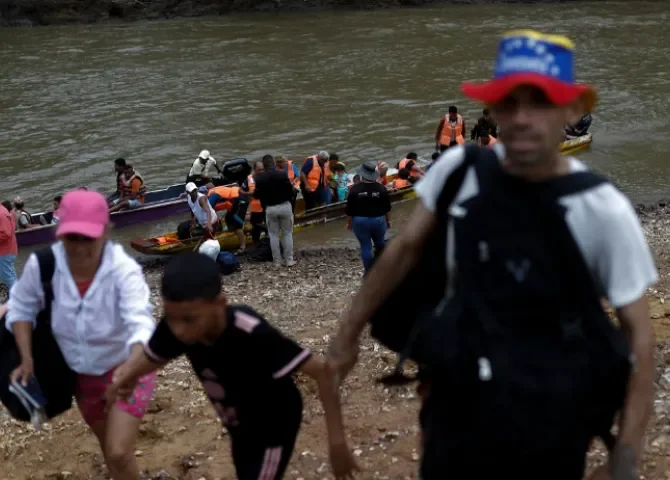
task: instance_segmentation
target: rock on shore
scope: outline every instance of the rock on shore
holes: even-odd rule
[[[232,303],[246,303],[264,314],[276,326],[318,354],[323,354],[337,328],[339,318],[358,288],[363,275],[357,251],[349,249],[317,249],[300,252],[297,267],[278,269],[269,264],[244,264],[241,271],[224,279],[224,288]],[[227,434],[220,426],[187,362],[179,359],[161,372],[156,393],[148,414],[143,420],[135,453],[146,479],[234,479]],[[413,479],[418,468],[417,415],[419,404],[413,388],[386,389],[374,381],[394,367],[395,356],[365,336],[361,346],[360,362],[343,387],[343,408],[350,445],[364,470],[357,479]],[[98,447],[75,409],[50,424],[40,433],[10,419],[0,410],[0,461],[3,479],[85,479],[102,480],[108,478]],[[641,211],[641,218],[662,275],[660,284],[648,292],[651,318],[657,333],[657,387],[654,404],[655,414],[648,430],[647,452],[642,467],[643,478],[660,479],[670,477],[670,430],[667,425],[670,412],[670,250],[667,240],[670,230],[665,207]],[[309,379],[299,377],[298,382],[304,398],[305,410],[301,432],[285,478],[294,480],[329,478],[322,409],[316,395],[316,385]],[[155,264],[145,268],[158,315],[162,306],[158,290],[161,267]],[[605,453],[601,445],[596,445],[589,454],[590,469],[604,462]]]
[[[374,9],[407,6],[418,6],[439,3],[553,3],[572,0],[86,0],[0,0],[0,26],[29,26],[80,23],[89,23],[125,20],[155,19],[181,17],[192,17],[210,15],[220,15],[238,12],[282,12],[316,10],[351,9]]]

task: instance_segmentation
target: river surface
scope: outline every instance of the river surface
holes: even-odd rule
[[[0,29],[0,200],[22,195],[30,212],[47,208],[54,196],[79,184],[109,192],[115,187],[111,161],[122,155],[142,173],[149,189],[181,182],[200,150],[207,147],[218,160],[239,156],[256,159],[266,153],[281,152],[298,161],[322,149],[337,153],[351,168],[362,161],[381,159],[396,164],[409,150],[430,156],[436,124],[450,104],[457,104],[470,126],[481,113],[481,107],[461,96],[460,82],[489,77],[498,34],[507,29],[525,27],[566,34],[577,43],[577,77],[600,88],[600,102],[594,115],[592,148],[578,156],[612,178],[635,202],[670,197],[670,117],[670,12],[663,1],[636,1],[633,9],[630,2],[606,1],[545,5],[447,5],[419,9],[267,15],[263,14],[108,25]],[[339,224],[309,230],[299,237],[299,244],[348,243],[353,237]],[[117,232],[119,241],[174,230],[178,217],[154,224],[132,227]],[[405,205],[398,209],[401,217],[410,209]]]

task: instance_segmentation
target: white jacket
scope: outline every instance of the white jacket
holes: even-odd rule
[[[140,266],[120,245],[110,242],[105,246],[102,262],[91,285],[82,299],[67,264],[66,255],[62,243],[58,242],[52,246],[56,260],[56,268],[52,282],[54,297],[52,308],[52,331],[69,367],[79,374],[100,375],[107,372],[127,360],[132,346],[137,343],[146,345],[155,328],[149,289]],[[8,330],[16,321],[35,321],[38,314],[44,307],[44,293],[40,280],[40,270],[36,255],[32,253],[25,265],[22,276],[11,290],[6,321]]]

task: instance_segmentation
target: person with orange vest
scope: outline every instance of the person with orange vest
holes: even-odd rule
[[[466,131],[466,125],[464,120],[458,112],[457,106],[450,106],[447,114],[441,120],[437,128],[435,139],[436,145],[436,150],[441,152],[452,146],[459,145],[463,145],[465,142],[464,134]]]
[[[125,209],[133,209],[141,207],[144,203],[145,197],[147,190],[144,184],[143,178],[134,169],[132,165],[126,163],[124,173],[121,177],[121,187],[122,189],[120,197],[112,202],[113,205],[110,209],[110,213],[116,212]]]
[[[418,166],[418,155],[413,152],[409,152],[404,159],[398,162],[397,166],[398,170],[404,169],[408,170],[409,174],[414,180],[418,180],[424,175],[424,171]]]
[[[301,169],[300,178],[302,191],[306,210],[312,209],[322,205],[326,202],[326,193],[328,186],[326,175],[325,166],[329,159],[329,153],[326,151],[321,151],[318,155],[314,155],[306,159]]]
[[[254,166],[254,170],[252,174],[248,176],[246,180],[241,186],[240,193],[248,196],[249,200],[250,223],[252,227],[251,237],[254,242],[260,240],[261,233],[265,230],[264,226],[265,222],[265,213],[260,200],[253,197],[256,185],[255,179],[255,175],[264,171],[263,161],[257,161]],[[272,156],[266,155],[263,160],[269,157],[272,160]]]
[[[295,212],[295,207],[297,195],[300,191],[300,171],[293,161],[287,159],[284,155],[276,154],[274,158],[276,171],[282,171],[286,173],[294,189],[294,196],[291,201],[292,211]]]
[[[478,138],[478,145],[481,147],[492,148],[498,141],[496,138],[490,135],[487,130],[480,130]]]
[[[408,187],[412,185],[412,183],[410,180],[410,171],[405,168],[401,168],[398,173],[397,177],[389,186],[390,188],[399,189]]]
[[[213,183],[206,184],[207,190],[208,200],[210,204],[216,212],[225,211],[229,212],[233,210],[233,205],[235,200],[239,199],[239,193],[240,187],[236,186],[223,186],[215,187]]]

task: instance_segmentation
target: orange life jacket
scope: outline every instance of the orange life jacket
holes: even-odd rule
[[[300,179],[298,175],[297,178],[293,169],[293,163],[290,159],[287,162],[287,175],[291,183],[296,189],[299,188]],[[280,170],[278,169],[278,171],[282,171]]]
[[[489,148],[493,148],[493,145],[499,141],[494,137],[490,136],[489,137],[489,142],[485,147]],[[481,140],[481,136],[478,140],[478,145],[481,146],[482,146]]]
[[[452,141],[456,141],[459,145],[465,144],[465,140],[463,134],[463,119],[460,114],[457,114],[457,120],[453,123],[449,118],[448,113],[444,118],[444,123],[440,138],[440,144],[447,146],[449,146]]]
[[[404,179],[398,178],[397,177],[394,181],[394,187],[397,189],[399,189],[407,187],[411,185],[409,181]]]
[[[311,170],[307,176],[307,182],[306,189],[310,192],[314,192],[319,186],[319,184],[327,185],[326,177],[324,173],[324,169],[320,166],[318,160],[318,156],[314,155],[315,156],[308,157],[305,161],[311,160],[313,161],[313,165]]]
[[[415,160],[405,158],[398,163],[398,168],[399,170],[404,168],[409,170],[407,167],[407,166],[410,162],[414,162],[414,165],[418,164],[417,163],[417,161]]]
[[[123,175],[121,179],[122,183],[122,189],[121,191],[123,196],[127,197],[132,194],[132,182],[136,179],[140,180],[141,184],[139,191],[137,193],[138,197],[136,198],[143,204],[147,191],[142,178],[136,171],[129,179],[125,179],[125,175]]]
[[[249,209],[249,213],[258,213],[263,212],[263,208],[261,203],[259,199],[253,198],[253,193],[256,187],[255,182],[255,178],[251,175],[249,175],[247,181],[248,179],[248,185],[251,198]]]
[[[208,196],[213,195],[211,194],[216,194],[220,196],[222,200],[231,200],[239,197],[239,187],[218,186],[213,188],[208,191]]]

